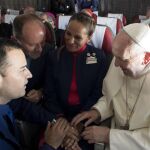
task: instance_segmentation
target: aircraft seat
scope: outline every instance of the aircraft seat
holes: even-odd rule
[[[61,15],[57,17],[57,25],[58,29],[62,29],[65,30],[67,26],[71,16],[63,16]]]
[[[112,18],[116,18],[120,19],[124,26],[127,24],[126,18],[123,14],[119,13],[118,14],[108,13],[108,15],[107,16]]]
[[[92,36],[92,38],[90,44],[97,48],[101,49],[101,48],[107,53],[111,53],[112,49],[112,45],[113,35],[112,31],[108,28],[110,27],[105,26],[97,25],[95,29],[95,31]]]
[[[112,53],[112,45],[113,37],[114,37],[112,32],[109,27],[105,26],[103,26],[97,25],[95,29],[95,31],[92,36],[91,42],[88,44],[90,44],[96,47],[96,48],[103,49],[106,55],[107,63],[106,65],[107,67],[108,68],[111,62],[113,56]]]
[[[139,23],[144,21],[145,19],[146,21],[146,16],[142,15],[137,15],[133,17],[132,22],[135,23]]]
[[[120,31],[123,25],[122,24],[121,20],[116,18],[102,17],[97,17],[97,24],[100,25],[104,25],[109,27],[113,33],[114,36]]]

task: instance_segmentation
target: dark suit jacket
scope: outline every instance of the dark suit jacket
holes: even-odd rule
[[[49,119],[50,121],[55,117],[52,113],[48,112],[42,108],[42,106],[28,101],[22,97],[22,98],[17,99],[13,100],[9,103],[9,105],[13,111],[14,115],[20,120],[23,120],[35,123],[39,123],[46,124]],[[29,69],[31,72],[33,76],[29,81],[27,85],[26,91],[28,92],[33,89],[38,89],[43,88],[44,83],[45,79],[45,73],[46,69],[47,61],[49,54],[50,51],[51,53],[51,48],[49,45],[45,45],[45,46],[43,49],[41,56],[37,59],[33,60],[33,58],[30,63],[30,67]]]
[[[52,50],[50,45],[48,44],[46,44],[43,49],[42,53],[40,57],[36,59],[31,59],[30,65],[29,69],[33,76],[30,80],[29,78],[29,81],[27,85],[27,89],[26,90],[27,92],[33,89],[39,89],[43,87],[45,77],[45,73],[48,59],[49,54]]]
[[[77,84],[78,92],[80,99],[80,105],[70,106],[68,102],[68,97],[70,89],[70,87],[72,79],[72,74],[73,58],[72,54],[67,51],[64,47],[60,52],[59,50],[55,52],[50,55],[48,68],[47,72],[46,85],[44,93],[45,104],[44,105],[49,111],[55,113],[56,115],[61,114],[65,115],[66,118],[71,119],[81,111],[88,110],[89,110],[92,105],[96,103],[96,102],[102,95],[102,82],[107,70],[105,56],[102,50],[97,49],[91,46],[87,46],[87,48],[81,53],[77,56],[76,65],[76,72]],[[88,55],[95,56],[96,60],[97,58],[97,63],[89,64],[86,63],[88,56]]]
[[[20,138],[18,133],[19,133],[16,127],[15,123],[15,119],[13,115],[12,111],[8,105],[0,105],[0,146],[2,150],[23,150],[23,149],[19,142],[19,138]],[[51,147],[46,144],[42,146],[40,150],[54,150]]]

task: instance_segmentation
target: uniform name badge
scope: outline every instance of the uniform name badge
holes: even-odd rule
[[[86,63],[87,64],[93,64],[97,63],[97,59],[95,53],[92,54],[92,55],[88,53],[87,52]]]

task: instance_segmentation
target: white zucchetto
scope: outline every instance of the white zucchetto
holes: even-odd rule
[[[150,52],[150,28],[148,24],[140,23],[132,23],[134,24],[130,24],[124,27],[123,26],[123,31],[129,35],[133,41],[139,45],[140,47],[144,48],[146,52]]]

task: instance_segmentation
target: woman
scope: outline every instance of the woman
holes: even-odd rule
[[[45,106],[48,110],[54,113],[58,116],[61,116],[65,118],[70,122],[78,113],[85,110],[89,110],[91,106],[97,102],[97,101],[102,95],[101,91],[102,83],[104,77],[107,69],[105,65],[106,63],[105,56],[102,50],[97,49],[87,44],[91,38],[95,28],[96,23],[91,17],[86,14],[81,12],[73,15],[70,20],[64,36],[64,42],[65,42],[64,46],[50,55],[50,62],[49,67],[47,71],[47,80],[45,90]],[[82,144],[82,139],[79,144],[83,150],[92,150],[93,148],[86,144]],[[88,146],[84,148],[83,145]]]

